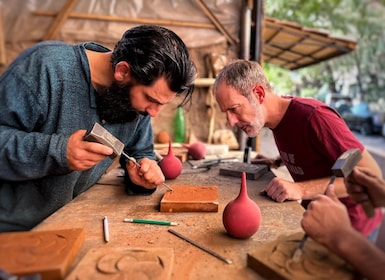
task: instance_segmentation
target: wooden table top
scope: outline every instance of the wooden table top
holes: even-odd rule
[[[218,186],[219,211],[215,213],[192,212],[188,213],[165,213],[159,211],[160,200],[167,189],[160,186],[155,193],[149,196],[127,196],[124,191],[120,169],[112,169],[94,186],[57,211],[37,226],[33,230],[52,230],[74,228],[84,228],[86,232],[84,243],[70,268],[72,271],[90,249],[102,247],[107,248],[172,248],[174,252],[174,260],[170,279],[232,279],[264,279],[253,270],[247,267],[247,253],[253,251],[259,246],[274,240],[282,234],[287,235],[302,231],[300,224],[304,210],[297,201],[277,203],[259,193],[275,175],[270,171],[257,180],[248,180],[247,184],[249,197],[257,203],[261,210],[262,216],[262,222],[260,228],[253,236],[246,240],[233,238],[226,233],[222,221],[222,214],[227,203],[236,198],[239,193],[241,182],[240,178],[219,175],[219,166],[206,171],[202,169],[197,172],[191,169],[186,165],[181,175],[176,179],[166,181],[170,186],[177,185],[205,185]],[[233,264],[228,264],[168,232],[170,228],[184,235],[228,259],[232,260]],[[168,226],[128,223],[122,222],[125,217],[162,220],[178,222],[178,226]],[[107,244],[104,240],[102,221],[104,216],[108,217],[109,222],[110,240]]]

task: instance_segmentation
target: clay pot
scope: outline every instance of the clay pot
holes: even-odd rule
[[[179,176],[182,170],[182,163],[179,158],[176,157],[173,153],[172,148],[171,141],[169,141],[168,153],[159,163],[159,165],[166,179],[174,179]]]
[[[224,210],[222,218],[224,226],[228,234],[236,238],[245,239],[250,237],[257,232],[260,226],[262,218],[259,206],[253,201],[249,197],[247,193],[246,174],[244,171],[242,175],[240,192],[237,198],[229,202],[226,206]]]
[[[183,144],[183,147],[187,148],[189,156],[193,159],[196,160],[204,159],[206,155],[206,146],[203,142],[197,141],[197,142],[190,144]]]
[[[156,141],[158,143],[164,144],[169,142],[170,140],[170,136],[167,131],[161,130],[163,131],[161,131],[157,134]]]

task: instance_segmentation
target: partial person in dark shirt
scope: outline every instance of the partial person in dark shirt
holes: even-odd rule
[[[123,157],[119,160],[125,171],[126,190],[128,194],[150,194],[166,180],[155,159],[153,148],[153,134],[150,117],[156,117],[163,106],[172,101],[177,96],[181,96],[183,104],[191,101],[196,70],[187,48],[179,36],[169,29],[152,25],[140,25],[127,30],[112,50],[93,42],[78,44],[50,41],[39,43],[26,50],[9,66],[0,79],[0,232],[29,230],[52,213],[95,184],[112,163],[112,149],[101,144],[83,141],[86,131],[97,121],[125,144],[125,152],[136,159],[142,167],[137,168]]]
[[[362,152],[362,160],[356,165],[369,168],[378,176],[382,178],[382,173],[377,163],[361,143],[355,137],[337,112],[323,103],[315,99],[289,96],[279,96],[273,90],[260,65],[255,61],[237,60],[224,67],[217,76],[213,89],[215,97],[220,108],[226,115],[229,124],[242,130],[250,137],[255,137],[264,126],[272,131],[282,162],[287,168],[294,182],[277,177],[270,182],[263,192],[277,202],[283,202],[287,200],[301,200],[304,206],[316,195],[324,193],[332,174],[331,168],[339,156],[348,149],[357,148]],[[378,208],[373,218],[367,217],[361,206],[350,199],[342,178],[337,178],[335,182],[336,194],[348,208],[351,221],[354,227],[364,235],[368,237],[375,236],[382,219],[382,211]],[[268,162],[278,162],[269,159]],[[267,162],[264,159],[258,162]]]

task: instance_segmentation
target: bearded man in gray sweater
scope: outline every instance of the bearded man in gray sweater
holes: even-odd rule
[[[111,164],[112,149],[101,144],[84,141],[85,132],[97,121],[125,144],[124,152],[140,161],[141,169],[131,168],[130,163],[121,157],[120,162],[125,171],[126,194],[151,194],[165,179],[155,159],[153,148],[153,137],[151,118],[157,116],[162,106],[172,101],[176,96],[184,95],[184,102],[191,101],[196,70],[195,66],[183,41],[172,31],[159,26],[142,25],[127,30],[115,47],[113,51],[95,42],[89,42],[78,44],[50,41],[39,43],[26,50],[9,66],[0,79],[0,232],[29,230],[55,211],[95,184]]]

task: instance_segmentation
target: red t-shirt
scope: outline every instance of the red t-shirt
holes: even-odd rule
[[[282,159],[289,171],[294,181],[298,182],[327,177],[333,175],[331,169],[333,165],[339,156],[348,149],[357,148],[363,151],[364,147],[351,132],[340,115],[334,110],[318,100],[308,98],[294,97],[282,97],[285,98],[292,98],[290,104],[284,116],[278,126],[272,130],[278,150]],[[366,236],[379,226],[382,220],[382,212],[378,208],[374,217],[368,218],[360,205],[354,203],[350,198],[347,197],[340,200],[347,205],[353,228],[355,228]]]

